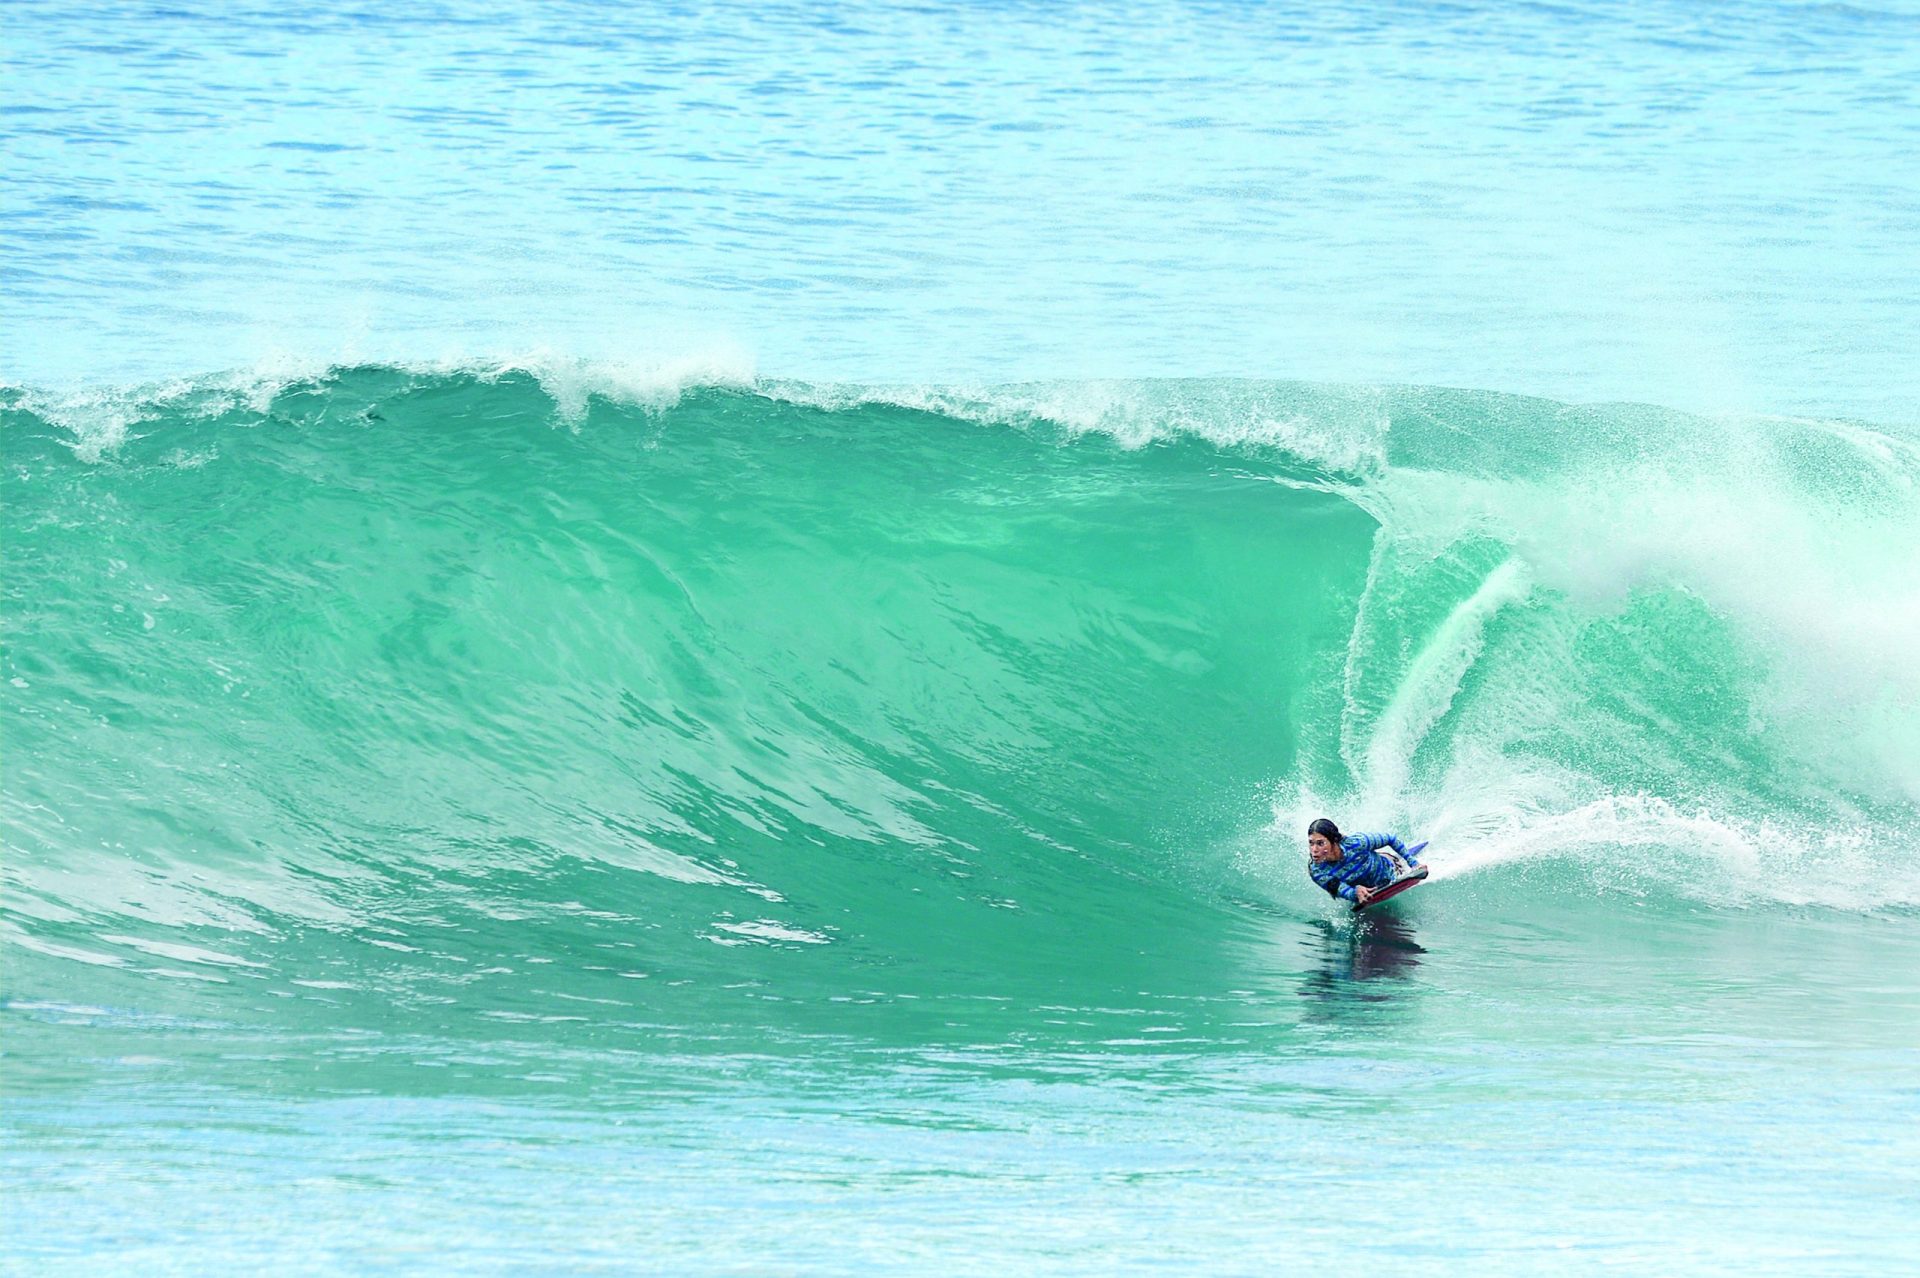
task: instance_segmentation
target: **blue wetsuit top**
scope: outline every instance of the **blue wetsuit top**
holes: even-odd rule
[[[1348,900],[1357,900],[1356,887],[1363,886],[1373,889],[1386,887],[1419,862],[1408,855],[1402,841],[1394,834],[1374,833],[1346,835],[1341,842],[1342,858],[1336,862],[1325,863],[1309,859],[1309,872],[1314,882],[1330,894]],[[1381,849],[1391,849],[1392,856]]]

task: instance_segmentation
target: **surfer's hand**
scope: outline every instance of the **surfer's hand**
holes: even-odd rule
[[[1366,904],[1371,898],[1374,892],[1371,888],[1364,886],[1358,886],[1356,889],[1356,901],[1360,904]]]

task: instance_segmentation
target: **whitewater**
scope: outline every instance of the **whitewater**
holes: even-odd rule
[[[8,53],[5,360],[0,365],[0,1127],[8,1209],[0,1253],[19,1272],[1271,1272],[1356,1262],[1381,1272],[1906,1273],[1919,1250],[1920,1140],[1920,398],[1915,317],[1915,17],[1898,8],[1328,7],[653,9],[240,10],[25,5]],[[1430,882],[1358,918],[1307,879],[1304,828],[1316,816],[1429,841]]]

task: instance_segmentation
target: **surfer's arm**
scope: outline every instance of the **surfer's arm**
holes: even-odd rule
[[[1342,899],[1356,900],[1355,888],[1337,877],[1337,865],[1310,861],[1310,876],[1316,884],[1331,895]]]

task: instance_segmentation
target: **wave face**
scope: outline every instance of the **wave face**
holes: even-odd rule
[[[1297,830],[1311,814],[1432,837],[1437,876],[1550,893],[1565,910],[1799,904],[1861,908],[1857,882],[1919,828],[1920,741],[1909,639],[1920,616],[1914,441],[1851,423],[1702,419],[1631,406],[1578,407],[1474,392],[1206,382],[1089,383],[984,389],[821,386],[571,369],[352,368],[294,380],[218,378],[83,400],[9,391],[5,412],[8,919],[12,994],[285,1014],[262,990],[289,984],[417,1010],[445,1000],[502,956],[604,955],[571,998],[643,989],[663,1016],[697,1017],[718,988],[1038,991],[1088,972],[1204,981],[1218,958],[1209,928],[1251,890],[1288,908],[1321,909],[1299,871]],[[499,1018],[551,1014],[554,1003],[508,981],[486,997]]]

